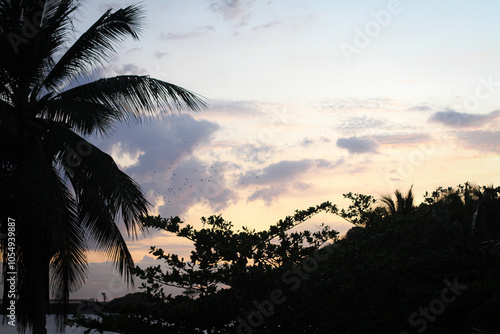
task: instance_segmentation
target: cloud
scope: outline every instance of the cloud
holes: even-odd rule
[[[246,100],[237,100],[239,101],[231,100],[214,100],[210,102],[207,112],[214,113],[226,114],[232,116],[254,116],[262,114],[262,108],[267,106],[263,104],[256,101]]]
[[[462,132],[457,135],[462,142],[466,148],[486,152],[492,152],[500,154],[500,131],[468,131],[466,132]]]
[[[289,191],[291,188],[300,191],[304,191],[310,189],[312,185],[302,182],[298,181],[291,184],[291,186],[279,185],[272,185],[268,187],[259,189],[254,192],[248,197],[247,201],[262,200],[266,206],[269,206],[279,198],[279,196]]]
[[[208,6],[211,10],[222,15],[227,20],[231,20],[242,19],[242,21],[246,21],[251,15],[251,11],[250,10],[256,0],[218,0],[213,2]]]
[[[168,55],[170,53],[168,52],[155,52],[155,57],[158,59],[162,59],[163,57]]]
[[[132,48],[126,51],[125,54],[141,55],[140,54],[142,53],[143,49],[144,48],[139,47],[136,47]]]
[[[284,193],[288,190],[287,187],[275,186],[271,186],[266,188],[260,189],[251,194],[248,198],[248,201],[261,200],[263,200],[266,206],[270,206],[275,200],[279,198],[280,195]]]
[[[310,188],[311,185],[298,180],[299,176],[314,169],[325,168],[332,169],[344,163],[343,159],[333,162],[323,159],[305,159],[293,161],[287,160],[272,164],[262,169],[250,171],[239,177],[238,184],[241,186],[257,186],[255,191],[246,199],[249,201],[260,199],[264,201],[266,205],[270,205],[274,201],[281,195],[291,190],[297,190],[302,191]]]
[[[156,198],[164,202],[158,208],[160,215],[165,217],[181,215],[188,211],[190,207],[200,203],[208,206],[212,212],[219,212],[238,200],[237,194],[226,186],[226,179],[224,176],[227,164],[221,163],[215,166],[209,166],[202,161],[194,157],[190,157],[179,164],[177,168],[173,169],[169,179],[159,180],[158,184],[154,184],[151,188],[156,190]]]
[[[226,179],[224,175],[224,170],[232,167],[222,162],[211,165],[195,157],[194,153],[210,142],[215,132],[219,130],[218,124],[204,120],[196,120],[188,113],[166,117],[160,122],[148,125],[147,130],[140,126],[131,127],[123,126],[118,128],[113,137],[102,142],[98,146],[111,153],[121,168],[129,175],[140,184],[148,199],[159,211],[162,216],[183,215],[195,204],[204,203],[214,210],[219,211],[237,199],[236,193],[226,186]]]
[[[298,176],[314,168],[335,168],[343,161],[338,161],[334,163],[324,159],[304,159],[302,160],[294,160],[296,161],[287,160],[272,164],[262,169],[258,170],[250,171],[240,177],[238,183],[241,184],[251,185],[255,184],[260,185],[275,184],[277,183],[282,184],[288,182]]]
[[[72,87],[103,78],[107,78],[122,75],[144,75],[149,74],[147,69],[138,66],[132,63],[122,64],[114,62],[104,66],[93,68],[89,73],[81,72],[65,89],[73,88]]]
[[[314,140],[315,139],[310,139],[309,137],[305,137],[302,141],[300,141],[299,145],[306,148],[311,146],[315,144],[319,141],[319,142],[324,144],[330,142],[330,139],[326,138],[327,137],[322,137],[318,139]]]
[[[147,70],[139,67],[134,64],[130,63],[123,65],[119,67],[114,67],[114,72],[118,75],[139,75],[147,73]]]
[[[252,29],[253,31],[262,30],[266,30],[272,28],[281,24],[281,22],[279,21],[274,21],[269,23],[256,26],[255,25]]]
[[[421,112],[430,111],[432,110],[429,106],[425,105],[420,105],[416,106],[410,107],[406,110],[411,111],[416,111]]]
[[[322,105],[322,109],[341,111],[347,112],[351,111],[370,110],[387,109],[388,107],[392,107],[395,102],[394,100],[387,98],[371,98],[359,99],[351,98],[349,99],[343,99],[331,101]]]
[[[314,140],[310,139],[308,137],[304,138],[300,143],[300,146],[307,147],[311,146],[314,142]]]
[[[428,121],[430,122],[439,123],[449,127],[458,128],[469,128],[480,127],[487,124],[497,118],[500,114],[500,110],[493,111],[487,114],[477,114],[463,113],[448,109],[449,110],[434,113],[430,117]]]
[[[347,149],[349,153],[353,154],[370,153],[378,153],[377,149],[378,149],[379,145],[376,141],[371,138],[361,137],[363,138],[353,137],[348,138],[339,138],[336,143],[337,146],[341,148]]]
[[[120,125],[110,139],[103,141],[104,149],[110,151],[119,143],[121,152],[126,152],[133,156],[142,151],[140,159],[147,159],[147,164],[145,161],[137,167],[128,170],[132,172],[139,172],[148,171],[175,163],[189,155],[202,144],[209,142],[212,136],[219,128],[218,124],[204,120],[196,120],[189,113],[169,115],[165,117],[160,121],[151,124],[147,124],[147,129],[139,125],[130,127],[126,125]]]
[[[108,1],[106,2],[100,2],[98,7],[98,11],[102,14],[109,9],[111,9],[114,11],[118,9],[123,7],[123,3],[121,3],[118,1]]]
[[[161,36],[162,39],[169,40],[190,39],[206,35],[207,34],[215,31],[215,27],[210,25],[206,25],[206,26],[196,28],[196,29],[191,31],[185,32],[171,33],[173,32],[167,33],[162,33]]]
[[[271,156],[275,151],[274,147],[267,145],[262,145],[258,146],[254,144],[244,144],[236,147],[232,149],[232,153],[237,157],[239,161],[243,161],[257,163],[262,164],[269,160]]]
[[[364,116],[353,116],[355,117],[350,117],[343,121],[338,125],[334,128],[341,130],[345,130],[350,132],[352,131],[356,131],[373,128],[379,128],[386,125],[386,120]]]
[[[89,69],[81,71],[68,81],[63,83],[62,90],[68,90],[75,87],[94,81],[98,80],[102,78],[107,78],[116,76],[121,75],[139,75],[148,73],[144,68],[142,68],[130,63],[128,64],[120,64],[117,62],[113,62],[103,66],[99,66]]]
[[[373,139],[380,145],[392,145],[401,146],[425,143],[432,141],[432,137],[427,134],[402,134],[400,135],[385,135],[373,136]]]

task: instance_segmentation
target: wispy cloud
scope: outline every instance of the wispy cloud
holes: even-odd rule
[[[496,119],[500,114],[500,110],[494,111],[487,114],[474,114],[458,112],[450,109],[445,111],[437,112],[431,115],[429,119],[429,122],[439,123],[449,127],[456,128],[469,128],[480,127],[487,124],[492,121]]]
[[[319,143],[320,144],[327,144],[331,142],[329,138],[323,137],[315,139],[312,139],[308,137],[306,137],[300,141],[299,146],[306,147],[310,147]]]
[[[161,38],[165,40],[173,40],[190,39],[195,38],[206,35],[210,33],[215,31],[215,27],[211,25],[207,25],[205,26],[199,27],[194,30],[185,32],[179,32],[173,33],[175,32],[163,33],[161,34]]]
[[[147,73],[147,69],[141,68],[134,64],[130,63],[126,64],[124,64],[124,65],[115,69],[116,75],[138,75]]]
[[[119,1],[107,1],[105,2],[100,2],[98,7],[97,7],[99,11],[101,14],[107,10],[111,8],[111,9],[116,10],[123,7],[123,3]]]
[[[402,146],[418,144],[425,143],[432,141],[432,137],[427,134],[398,134],[394,135],[383,135],[373,136],[373,139],[380,145],[387,145]]]
[[[216,1],[212,1],[209,7],[211,10],[222,15],[224,19],[229,20],[244,20],[248,19],[251,15],[251,8],[256,0],[218,0]]]
[[[340,130],[352,132],[350,131],[357,131],[367,129],[380,128],[386,125],[387,121],[384,119],[365,116],[357,116],[349,117],[343,120],[341,120],[339,124],[334,127]]]
[[[243,175],[239,179],[239,183],[248,185],[257,184],[266,184],[283,183],[292,180],[299,175],[308,171],[314,168],[332,168],[336,167],[338,163],[333,163],[324,159],[305,159],[296,161],[287,160],[281,161],[270,165],[262,169],[250,171]]]
[[[418,106],[414,106],[407,108],[408,111],[412,111],[423,112],[430,111],[433,109],[426,105],[416,105]]]
[[[248,201],[261,200],[263,200],[266,206],[270,206],[273,202],[279,198],[279,196],[288,191],[288,187],[284,186],[275,185],[269,187],[260,189],[254,192],[248,197]]]
[[[337,146],[344,149],[347,149],[349,153],[353,154],[370,153],[378,153],[378,149],[379,145],[374,139],[366,137],[352,137],[348,138],[339,138],[336,143]]]
[[[312,145],[314,142],[315,141],[307,137],[303,139],[300,143],[300,145],[304,147],[308,147]]]
[[[254,116],[262,114],[262,109],[266,105],[258,102],[259,101],[245,100],[212,100],[207,111],[209,113],[218,113],[225,114],[233,116]]]
[[[255,191],[248,197],[248,201],[260,199],[269,205],[283,194],[287,193],[291,190],[302,190],[309,189],[311,185],[303,182],[298,178],[302,175],[312,170],[323,169],[333,169],[343,164],[345,160],[330,161],[323,159],[304,159],[302,160],[286,160],[274,163],[262,169],[249,171],[239,177],[238,184],[243,187],[250,186],[257,186]]]
[[[281,22],[276,20],[277,21],[273,21],[266,24],[259,25],[252,27],[252,30],[256,31],[259,30],[267,30],[277,26],[281,24]]]
[[[168,52],[155,52],[155,56],[157,59],[161,59],[169,54]]]
[[[322,109],[341,111],[349,111],[372,110],[377,110],[379,109],[384,110],[392,107],[392,104],[396,102],[392,99],[386,98],[368,98],[362,99],[350,98],[342,99],[330,101],[322,105]]]
[[[486,152],[492,152],[500,154],[500,131],[468,131],[466,132],[462,132],[457,135],[466,148]]]
[[[242,144],[232,149],[232,153],[239,161],[243,161],[251,163],[257,163],[262,164],[269,160],[273,153],[275,153],[275,149],[269,145]]]

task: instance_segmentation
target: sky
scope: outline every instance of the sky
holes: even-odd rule
[[[419,203],[425,192],[440,186],[456,186],[467,181],[482,185],[500,185],[500,26],[498,19],[500,1],[360,0],[356,1],[288,0],[148,0],[142,2],[146,22],[139,41],[127,40],[117,48],[117,55],[97,73],[103,77],[128,74],[144,74],[184,87],[206,98],[208,110],[197,112],[165,113],[165,117],[155,122],[133,126],[119,125],[110,137],[88,139],[113,156],[119,167],[138,182],[152,204],[151,213],[167,217],[178,215],[187,223],[200,227],[200,217],[220,214],[239,228],[246,225],[261,231],[298,209],[304,209],[328,201],[346,207],[342,194],[352,192],[381,196],[399,189],[405,192],[412,186]],[[89,277],[86,285],[72,298],[97,298],[105,291],[109,300],[129,292],[103,256],[91,252]],[[155,263],[148,255],[150,245],[160,246],[168,252],[188,256],[191,244],[166,233],[151,231],[128,245],[136,263],[142,266]],[[109,8],[117,9],[136,2],[87,0],[77,15],[76,28],[81,33]],[[318,215],[300,227],[313,229],[322,222],[344,234],[351,225],[336,216]]]

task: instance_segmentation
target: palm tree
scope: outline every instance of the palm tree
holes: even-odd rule
[[[81,2],[76,0],[0,0],[0,178],[2,250],[4,267],[7,261],[8,244],[6,238],[8,217],[15,221],[15,246],[17,278],[16,307],[18,329],[21,333],[31,328],[34,334],[45,333],[45,318],[50,292],[66,310],[69,293],[82,285],[87,271],[86,250],[90,247],[103,251],[114,263],[127,282],[132,282],[133,261],[116,223],[121,218],[130,237],[136,236],[138,230],[143,230],[138,218],[147,213],[149,204],[138,184],[119,169],[111,157],[86,141],[83,137],[91,135],[109,135],[117,121],[133,123],[183,109],[198,110],[205,108],[205,103],[198,95],[175,85],[145,76],[120,76],[96,80],[71,88],[69,84],[86,72],[95,69],[110,58],[117,44],[127,37],[138,38],[142,21],[141,6],[130,6],[114,11],[108,10],[85,32],[68,47],[73,32],[71,18]],[[59,331],[63,330],[66,314],[58,317]],[[7,271],[3,270],[4,287],[7,287]],[[4,289],[4,309],[7,305],[7,289]]]
[[[385,205],[385,209],[388,214],[393,215],[397,213],[405,214],[411,212],[414,207],[414,198],[412,190],[413,184],[405,197],[399,190],[395,190],[394,194],[396,198],[396,203],[389,194],[381,197],[381,202]]]

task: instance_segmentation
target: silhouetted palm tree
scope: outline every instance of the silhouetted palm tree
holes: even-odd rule
[[[89,246],[105,252],[129,283],[132,278],[133,261],[116,223],[121,217],[129,235],[135,236],[138,230],[143,230],[137,219],[147,212],[148,203],[138,184],[121,171],[110,156],[84,140],[82,136],[109,134],[116,122],[139,122],[145,118],[156,118],[164,113],[187,108],[195,111],[206,107],[204,101],[193,93],[174,85],[145,76],[128,75],[102,79],[71,87],[70,83],[109,60],[118,42],[127,37],[138,38],[142,19],[140,6],[130,6],[114,11],[108,10],[84,33],[71,46],[72,26],[72,15],[81,3],[77,0],[0,0],[0,189],[3,260],[6,264],[7,244],[5,237],[8,216],[16,220],[17,310],[19,331],[33,328],[33,334],[46,333],[45,320],[50,290],[63,306],[67,304],[69,293],[79,288],[84,281],[87,269],[86,252]],[[57,318],[61,329],[66,315]],[[6,273],[3,269],[5,286]],[[7,296],[4,288],[4,302]]]
[[[381,197],[381,202],[384,203],[386,212],[392,215],[398,213],[405,214],[411,212],[414,206],[414,198],[412,190],[412,185],[405,197],[398,189],[394,192],[396,199],[396,203],[389,194]]]

